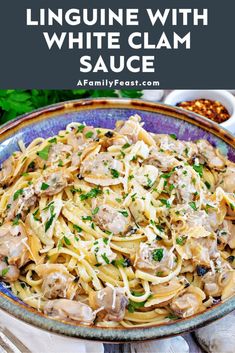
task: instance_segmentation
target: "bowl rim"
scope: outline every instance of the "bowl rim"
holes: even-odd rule
[[[83,339],[114,343],[160,339],[180,334],[191,331],[210,323],[226,315],[235,309],[235,296],[224,303],[220,303],[202,313],[197,314],[188,318],[158,325],[152,325],[144,327],[130,328],[112,328],[84,326],[74,323],[72,324],[54,320],[47,317],[33,308],[20,303],[10,298],[5,294],[0,291],[0,308],[16,318],[42,329],[54,333]],[[25,114],[1,126],[0,131],[0,143],[20,128],[42,120],[56,116],[61,114],[83,110],[106,109],[135,109],[141,111],[146,111],[163,114],[169,117],[176,118],[186,121],[203,129],[218,137],[235,149],[235,137],[220,125],[209,120],[201,116],[181,109],[173,106],[136,99],[103,98],[89,99],[90,98],[63,102],[44,107],[30,113]]]

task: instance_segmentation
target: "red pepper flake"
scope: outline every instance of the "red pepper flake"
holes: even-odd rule
[[[215,101],[207,99],[196,99],[196,100],[180,102],[176,105],[187,110],[194,112],[207,118],[218,123],[222,123],[230,118],[230,115],[228,111],[219,101]]]

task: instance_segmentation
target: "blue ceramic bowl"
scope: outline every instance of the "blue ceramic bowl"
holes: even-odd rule
[[[98,99],[96,100],[82,100],[63,103],[44,108],[18,118],[2,126],[0,130],[0,162],[4,160],[18,149],[18,140],[22,139],[27,144],[37,137],[48,137],[57,133],[69,123],[74,121],[81,122],[98,127],[113,128],[117,120],[126,119],[130,116],[137,113],[141,116],[147,130],[156,133],[175,133],[179,139],[192,140],[203,138],[209,141],[220,149],[230,160],[235,161],[235,138],[218,125],[209,120],[178,108],[136,100],[114,99]],[[78,324],[70,324],[50,319],[25,304],[11,293],[4,285],[0,283],[0,308],[28,323],[49,331],[73,337],[110,342],[125,342],[147,340],[167,337],[195,329],[222,317],[235,309],[235,297],[224,303],[219,304],[209,309],[205,312],[186,319],[182,319],[168,324],[154,325],[147,328],[137,328],[133,329],[85,327]]]

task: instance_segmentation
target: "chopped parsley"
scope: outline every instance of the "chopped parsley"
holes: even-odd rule
[[[174,171],[175,170],[170,171],[169,173],[165,173],[161,174],[161,176],[160,177],[165,179],[169,179],[172,175]]]
[[[117,211],[125,217],[129,217],[127,216],[129,215],[127,211]]]
[[[161,248],[153,250],[152,255],[153,260],[156,261],[160,262],[162,260],[163,256],[164,250],[163,248]]]
[[[56,215],[54,212],[53,214],[54,210],[54,205],[53,203],[55,202],[51,202],[47,207],[51,210],[50,211],[51,216],[47,222],[46,222],[45,227],[45,231],[46,233],[51,226]]]
[[[197,210],[197,207],[195,202],[189,202],[189,206],[195,211]]]
[[[129,303],[127,307],[127,308],[130,313],[134,313],[136,309],[138,309],[142,307],[144,307],[146,301],[140,302],[135,302],[129,299]]]
[[[99,207],[94,207],[96,208],[92,211],[92,215],[96,215],[99,211]]]
[[[44,147],[45,148],[37,152],[37,155],[42,159],[46,161],[47,161],[49,156],[49,152],[51,147],[49,144],[48,146]]]
[[[47,141],[50,143],[57,143],[57,138],[55,138],[57,137],[53,138]]]
[[[207,181],[205,181],[205,184],[208,190],[210,190],[211,186],[211,184]]]
[[[85,127],[86,126],[82,124],[77,127],[77,132],[83,132],[83,131]]]
[[[235,209],[235,207],[233,203],[230,203],[229,205],[232,211],[234,211]]]
[[[91,221],[92,221],[92,217],[90,216],[82,216],[82,220],[84,221],[88,221],[86,220]]]
[[[67,245],[71,245],[71,241],[65,236],[64,235],[63,239],[66,244]]]
[[[14,225],[18,225],[19,223],[19,219],[20,221],[21,215],[20,214],[16,215],[17,216],[13,219],[12,224]]]
[[[80,226],[73,224],[73,228],[78,232],[82,232],[82,228]]]
[[[166,208],[170,208],[171,205],[170,204],[168,200],[166,199],[159,199],[162,204],[166,206]]]
[[[108,258],[105,253],[103,254],[101,254],[101,256],[106,263],[109,264],[110,264],[110,262]]]
[[[169,134],[169,135],[172,139],[177,140],[177,136],[174,134]]]
[[[114,178],[118,178],[119,176],[119,172],[115,169],[110,168],[112,169],[110,169],[112,177]]]
[[[81,201],[91,198],[95,198],[103,192],[98,188],[93,188],[95,189],[91,189],[88,193],[84,194],[82,194],[80,195],[80,199]]]
[[[120,266],[124,267],[128,267],[131,266],[131,263],[129,259],[127,258],[123,259],[125,258],[120,258],[122,259],[114,260],[114,264],[116,267]]]
[[[185,241],[187,238],[186,236],[184,236],[176,238],[176,243],[181,246],[184,245]]]
[[[180,318],[174,314],[171,313],[167,316],[165,317],[171,320],[176,320]]]
[[[1,275],[2,277],[6,276],[7,272],[8,274],[9,268],[4,268],[2,271]]]
[[[13,196],[13,200],[15,201],[19,196],[23,194],[23,189],[20,189],[16,191]]]
[[[109,238],[103,238],[103,241],[105,245],[107,245],[109,240]]]
[[[63,167],[63,162],[60,158],[58,165],[59,167]]]
[[[123,145],[122,148],[122,149],[126,149],[130,147],[131,145],[128,143],[127,143]]]
[[[49,188],[49,185],[43,182],[41,186],[41,190],[45,190]]]
[[[92,138],[92,137],[94,133],[92,131],[88,131],[85,135],[86,138]]]
[[[39,208],[37,209],[36,210],[33,214],[33,216],[34,220],[38,221],[40,220],[36,217],[39,211]]]
[[[203,174],[203,165],[199,164],[200,165],[195,165],[194,163],[193,168],[200,176],[201,178]]]

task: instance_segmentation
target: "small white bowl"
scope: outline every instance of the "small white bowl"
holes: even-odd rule
[[[235,133],[235,97],[229,92],[225,90],[174,90],[166,97],[164,103],[175,106],[179,103],[184,101],[188,101],[198,99],[207,99],[214,100],[218,101],[225,106],[228,111],[231,117],[226,121],[220,124],[223,127],[227,129],[232,133]]]

